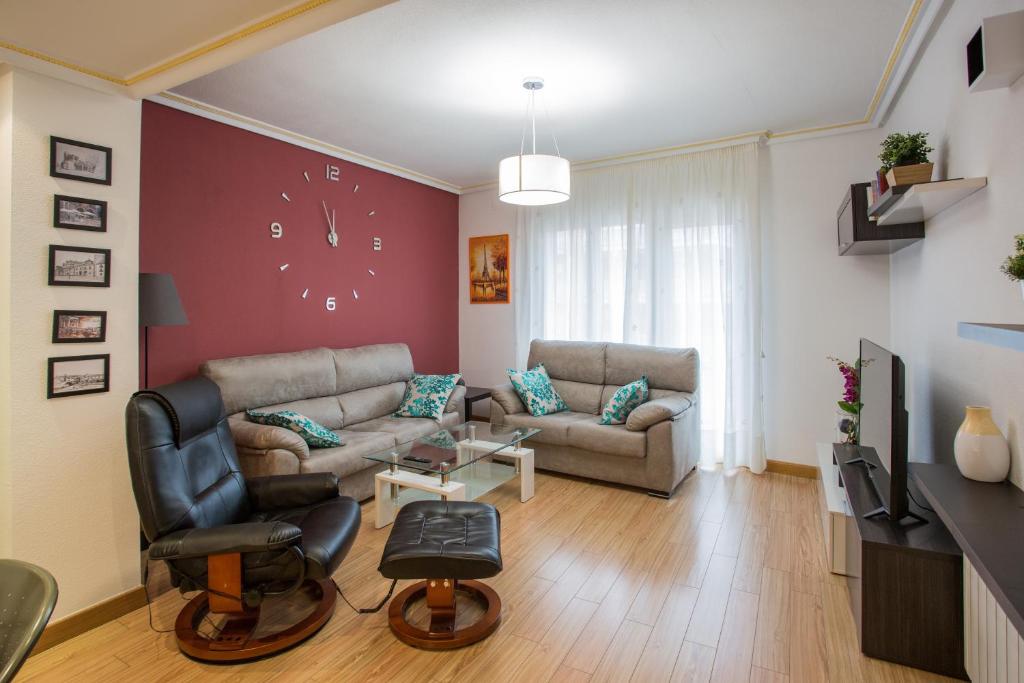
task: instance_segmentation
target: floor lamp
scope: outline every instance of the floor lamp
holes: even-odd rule
[[[172,275],[168,273],[140,273],[139,288],[139,324],[144,330],[144,377],[143,388],[149,388],[148,373],[148,344],[149,328],[157,326],[172,326],[188,324],[188,320],[181,303]]]

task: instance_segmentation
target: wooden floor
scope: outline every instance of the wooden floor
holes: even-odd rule
[[[826,571],[814,481],[775,474],[752,475],[744,469],[731,475],[705,470],[689,477],[669,501],[653,498],[641,492],[538,473],[535,499],[521,505],[514,480],[483,498],[501,509],[504,572],[488,581],[502,596],[505,616],[497,633],[477,645],[453,652],[423,652],[398,643],[387,627],[385,613],[357,616],[340,601],[333,619],[311,640],[280,656],[244,665],[214,666],[196,663],[179,654],[172,635],[151,632],[144,608],[36,656],[27,663],[19,680],[132,681],[250,680],[255,681],[529,681],[604,681],[851,682],[952,680],[862,657],[859,653],[844,582]],[[359,607],[377,603],[388,585],[375,571],[388,531],[372,529],[373,503],[367,503],[358,541],[335,577],[349,599]],[[156,628],[168,629],[183,601],[175,591],[158,598],[152,613]]]

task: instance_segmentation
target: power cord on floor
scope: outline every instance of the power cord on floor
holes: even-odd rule
[[[912,492],[908,486],[907,492],[911,500],[919,507],[927,511],[935,513],[933,509],[918,502],[914,496]]]
[[[335,582],[336,590],[346,604],[356,613],[361,614],[375,613],[379,612],[392,596],[397,584],[397,579],[393,579],[387,595],[374,607],[370,608],[356,608],[346,597]]]

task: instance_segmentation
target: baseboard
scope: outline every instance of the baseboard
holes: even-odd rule
[[[815,466],[768,459],[765,471],[775,473],[817,480],[819,477],[819,468]]]
[[[47,626],[33,650],[32,655],[37,654],[65,641],[127,614],[146,604],[146,596],[144,588],[140,585],[122,593],[51,623]]]

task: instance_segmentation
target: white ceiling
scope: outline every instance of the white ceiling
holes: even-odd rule
[[[174,93],[464,187],[494,180],[498,159],[518,151],[525,95],[519,84],[524,76],[539,75],[547,81],[540,100],[548,108],[564,156],[575,162],[761,130],[777,132],[863,120],[913,0],[676,0],[401,0],[277,47],[173,89]]]

